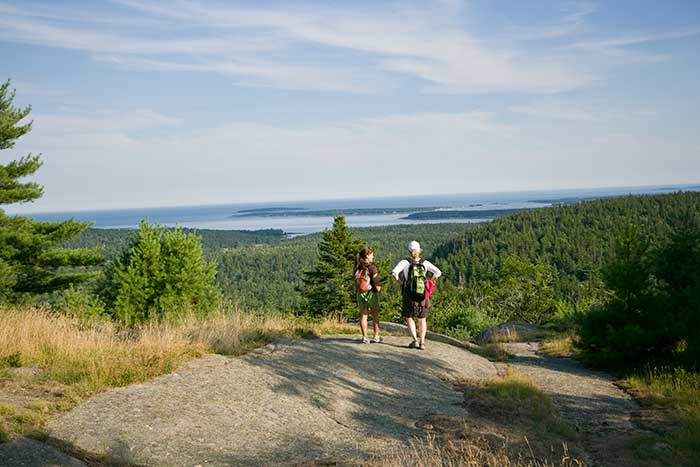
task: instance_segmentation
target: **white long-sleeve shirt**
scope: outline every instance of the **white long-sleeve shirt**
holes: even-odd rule
[[[403,273],[404,280],[408,277],[408,273],[411,262],[406,259],[403,259],[393,268],[392,273],[398,277],[399,273]],[[426,272],[432,272],[432,279],[436,279],[442,275],[441,270],[428,261],[424,259],[423,264],[426,268]]]

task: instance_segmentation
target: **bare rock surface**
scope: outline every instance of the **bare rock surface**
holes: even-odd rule
[[[25,437],[20,437],[6,443],[0,443],[0,466],[5,467],[86,467],[86,464],[74,458],[67,455],[51,446],[45,444]]]
[[[448,382],[452,380],[480,380],[497,375],[493,364],[467,350],[439,342],[429,341],[425,352],[406,348],[411,338],[386,336],[383,344],[361,344],[354,336],[330,336],[315,340],[285,340],[272,344],[241,357],[211,356],[191,362],[174,373],[146,383],[113,390],[94,397],[48,425],[50,435],[54,440],[96,457],[103,457],[110,462],[163,466],[286,465],[324,463],[347,463],[403,444],[424,431],[419,421],[431,416],[466,417],[461,394]]]

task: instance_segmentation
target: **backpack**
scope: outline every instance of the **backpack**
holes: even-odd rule
[[[371,284],[369,272],[368,268],[364,267],[360,267],[355,273],[355,283],[357,290],[361,292],[365,292],[371,290]]]
[[[422,260],[415,262],[411,259],[409,259],[410,265],[408,271],[408,276],[405,283],[406,291],[411,300],[417,302],[423,301],[425,299],[426,291],[426,269]]]

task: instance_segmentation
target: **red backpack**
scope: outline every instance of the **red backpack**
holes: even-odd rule
[[[361,267],[355,271],[355,284],[357,288],[360,292],[365,292],[371,290],[371,282],[368,268],[364,267]]]

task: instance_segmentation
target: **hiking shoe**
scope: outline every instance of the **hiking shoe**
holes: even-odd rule
[[[412,342],[408,344],[408,348],[415,349],[413,348],[418,348],[418,342],[416,341],[410,341]]]
[[[362,341],[363,344],[370,344],[370,340],[369,337],[365,336],[363,336]]]
[[[420,350],[425,350],[425,344],[423,343],[421,344],[419,344],[417,348]]]
[[[373,343],[381,343],[382,341],[381,335],[375,334],[372,340]]]

